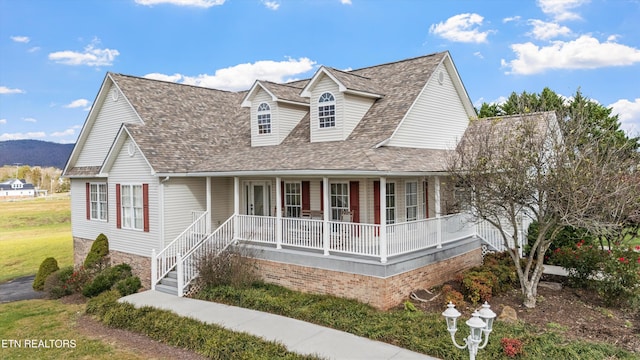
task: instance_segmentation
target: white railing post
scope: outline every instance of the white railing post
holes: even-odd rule
[[[178,296],[181,297],[183,296],[184,278],[184,270],[183,266],[182,257],[180,253],[179,252],[176,256],[177,268],[177,286]]]
[[[437,220],[437,248],[442,248],[442,228],[443,218],[441,217],[439,217],[435,220]]]
[[[283,232],[282,221],[282,205],[280,200],[282,197],[281,190],[281,178],[276,176],[276,248],[281,250],[282,246],[282,237]]]
[[[387,243],[387,229],[386,206],[386,178],[381,176],[380,181],[380,192],[379,190],[380,198],[380,225],[379,223],[380,229],[379,233],[380,239],[380,259],[381,263],[386,263],[388,254]]]
[[[234,231],[233,235],[234,239],[239,239],[239,228],[238,223],[239,219],[238,217],[240,209],[240,186],[239,177],[234,177],[234,210],[233,231]]]
[[[151,273],[152,271],[151,278],[151,289],[155,291],[156,284],[158,279],[157,278],[157,261],[156,257],[157,257],[155,249],[152,249],[151,260]]]
[[[329,181],[328,177],[323,177],[323,199],[320,201],[323,201],[323,245],[324,255],[329,255],[330,241],[330,227],[329,220],[331,212],[329,198],[330,197],[329,190]]]
[[[440,178],[435,176],[434,188],[435,204],[435,209],[437,221],[437,248],[442,248],[442,228],[441,207],[441,203],[440,182]]]

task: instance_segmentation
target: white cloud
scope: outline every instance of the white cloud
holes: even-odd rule
[[[214,75],[202,74],[195,76],[188,76],[179,74],[169,75],[154,73],[145,75],[144,77],[159,80],[175,82],[198,86],[233,91],[249,89],[256,79],[276,82],[280,83],[292,80],[291,77],[311,71],[316,63],[308,58],[294,59],[290,58],[288,60],[279,62],[270,60],[264,60],[253,63],[245,63],[222,69],[216,70]]]
[[[14,88],[9,88],[4,86],[0,86],[0,94],[16,94],[25,93],[25,91],[20,89]]]
[[[86,99],[77,99],[66,105],[63,106],[66,108],[83,108],[83,110],[88,110],[90,109],[90,105],[88,100]]]
[[[269,9],[274,10],[274,11],[278,9],[280,5],[277,1],[266,1],[266,0],[262,3]]]
[[[352,1],[350,0],[341,0],[341,4],[348,5],[352,5]]]
[[[42,48],[35,46],[37,47],[33,47],[27,50],[27,51],[31,53],[39,51]]]
[[[482,32],[478,29],[482,24],[484,18],[477,14],[466,13],[453,16],[446,20],[447,21],[431,25],[429,31],[431,33],[452,41],[472,43],[482,43],[487,41],[487,35],[492,32],[491,30]]]
[[[4,133],[0,135],[0,141],[9,140],[21,140],[25,139],[42,138],[46,137],[46,134],[43,132],[29,132],[27,133]]]
[[[528,24],[533,26],[532,31],[527,34],[537,39],[543,40],[547,40],[561,36],[567,36],[571,34],[571,30],[567,26],[562,26],[556,23],[548,22],[536,19],[532,19],[528,21]]]
[[[581,19],[580,15],[571,10],[589,2],[589,0],[538,0],[538,4],[541,9],[544,13],[553,17],[555,21],[560,21]]]
[[[0,124],[6,124],[7,122],[7,120],[5,119],[0,119]]]
[[[24,43],[28,43],[30,40],[30,38],[26,36],[12,36],[9,38],[15,42]]]
[[[180,6],[198,7],[205,8],[209,8],[214,6],[223,5],[225,2],[225,0],[135,0],[135,2],[142,5],[151,6],[159,4],[170,4]]]
[[[99,49],[95,47],[99,43],[99,39],[94,39],[91,44],[85,47],[83,52],[78,52],[69,50],[50,53],[48,57],[49,59],[61,64],[68,65],[107,66],[112,65],[115,58],[120,54],[118,50],[112,49]]]
[[[617,113],[619,115],[619,119],[621,123],[621,128],[627,132],[631,136],[640,136],[640,98],[637,98],[633,101],[625,99],[621,99],[608,106],[613,109],[613,113]]]
[[[75,131],[72,127],[61,132],[54,132],[49,135],[52,137],[58,137],[71,136],[75,135]]]
[[[508,17],[503,19],[503,23],[506,23],[515,21],[519,21],[521,18],[521,16],[514,16],[512,17]]]
[[[611,66],[627,66],[636,63],[640,63],[640,50],[621,44],[610,42],[600,43],[597,39],[587,35],[583,35],[576,39],[568,42],[554,41],[548,46],[540,47],[530,42],[510,45],[516,55],[516,59],[509,61],[501,60],[502,66],[508,68],[507,74],[518,74],[529,75],[543,72],[550,69],[592,69]]]
[[[35,123],[38,121],[34,118],[29,117],[27,118],[23,118],[22,121],[27,122]]]
[[[474,52],[473,55],[481,59],[484,59],[484,57],[481,52]]]

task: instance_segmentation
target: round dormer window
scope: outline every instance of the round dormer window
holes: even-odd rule
[[[115,88],[113,88],[111,92],[111,94],[113,101],[118,101],[119,97],[119,91]]]
[[[444,82],[444,74],[441,70],[438,75],[438,82],[441,86]]]

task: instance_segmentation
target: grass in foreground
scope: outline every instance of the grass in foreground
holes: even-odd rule
[[[3,270],[0,274],[0,282],[4,282],[18,277],[32,275],[37,272],[40,264],[47,257],[55,257],[60,267],[73,264],[73,246],[71,234],[70,215],[70,199],[66,198],[41,198],[9,202],[0,202],[0,266]]]
[[[4,341],[0,347],[0,358],[5,359],[134,359],[145,359],[143,357],[131,352],[115,348],[98,340],[94,340],[80,335],[74,327],[79,316],[84,313],[85,305],[63,304],[56,300],[29,300],[4,304],[0,304],[0,341]],[[27,342],[32,342],[39,345],[40,339],[49,343],[49,348],[35,346],[30,347]],[[61,345],[64,340],[75,342],[75,347]],[[50,340],[57,341],[59,348]],[[17,347],[18,342],[22,347]]]
[[[200,299],[219,302],[282,315],[345,331],[361,336],[389,343],[418,352],[445,359],[468,359],[468,352],[454,348],[442,316],[438,314],[429,314],[418,311],[414,312],[403,310],[380,311],[359,302],[328,296],[299,293],[274,285],[257,283],[247,289],[240,289],[224,286],[214,287],[205,289],[196,296]],[[519,338],[524,344],[525,359],[637,359],[637,354],[633,354],[606,344],[569,341],[562,337],[562,333],[553,330],[539,331],[531,326],[520,324],[512,325],[496,322],[488,346],[478,353],[478,359],[508,359],[504,353],[500,344],[501,338]],[[466,325],[461,325],[457,337],[459,344],[468,334]]]

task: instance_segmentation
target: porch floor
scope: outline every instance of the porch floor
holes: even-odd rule
[[[437,358],[414,352],[392,345],[356,336],[352,334],[286,317],[217,303],[175,296],[155,291],[146,291],[121,298],[119,301],[133,304],[137,308],[147,306],[172,311],[181,316],[194,318],[209,324],[215,324],[236,332],[244,332],[271,341],[282,343],[288,350],[301,354],[315,355],[322,358],[337,359],[430,359],[437,360]]]

